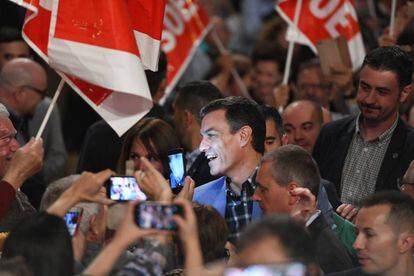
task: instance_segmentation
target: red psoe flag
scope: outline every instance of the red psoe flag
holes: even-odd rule
[[[209,19],[206,13],[198,3],[196,0],[167,0],[166,3],[162,36],[162,49],[166,54],[168,62],[167,77],[167,94],[173,89],[182,74],[189,63],[197,48],[208,31],[210,27]]]
[[[347,41],[352,63],[354,71],[360,66],[365,56],[365,51],[355,9],[352,0],[303,0],[298,26],[294,26],[293,21],[297,0],[281,0],[276,4],[276,9],[282,18],[288,23],[289,27],[287,38],[289,40],[293,40],[298,43],[307,45],[316,53],[316,45],[320,40],[337,37],[341,35],[345,36]],[[298,37],[296,34],[296,30],[300,33]]]
[[[122,1],[76,0],[67,1],[57,0],[26,0],[22,1],[10,0],[26,7],[27,11],[25,23],[23,27],[23,36],[26,41],[45,61],[49,63],[74,90],[120,135],[124,133],[150,110],[152,106],[152,100],[143,68],[156,70],[161,42],[162,23],[165,5],[164,0],[128,0]]]

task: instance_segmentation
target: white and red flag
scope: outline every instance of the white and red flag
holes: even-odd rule
[[[152,108],[152,100],[145,75],[144,69],[156,70],[158,61],[164,11],[165,5],[164,0],[126,0],[122,1],[78,0],[65,1],[59,0],[10,0],[27,8],[26,18],[22,33],[25,40],[45,61],[49,63],[76,92],[120,135],[125,132]]]
[[[197,2],[196,0],[167,0],[165,10],[164,23],[162,35],[162,49],[166,54],[168,62],[167,79],[167,94],[172,90],[184,71],[202,40],[210,28],[210,23],[207,14]]]
[[[321,40],[331,38],[335,38],[342,35],[346,38],[354,71],[360,66],[365,56],[365,51],[361,34],[355,9],[352,0],[303,0],[300,17],[296,27],[293,21],[297,0],[281,0],[276,4],[276,9],[282,18],[288,23],[289,27],[287,34],[287,38],[301,44],[308,45],[316,54],[316,44]]]

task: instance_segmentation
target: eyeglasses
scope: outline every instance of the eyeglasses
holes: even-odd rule
[[[39,95],[40,95],[43,100],[46,96],[47,91],[46,89],[42,90],[34,87],[30,85],[24,85],[21,87],[32,90],[33,91]]]
[[[406,190],[408,187],[409,186],[414,186],[414,182],[405,182],[401,179],[399,179],[401,178],[397,179],[397,185],[399,190],[402,191]]]

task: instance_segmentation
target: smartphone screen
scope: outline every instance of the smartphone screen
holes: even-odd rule
[[[107,185],[107,196],[111,199],[117,201],[125,201],[138,200],[136,199],[142,200],[146,200],[146,196],[140,189],[136,181],[135,177],[131,176],[111,176]]]
[[[285,276],[303,276],[307,275],[307,268],[303,263],[296,262],[292,263],[273,265],[254,265],[243,268],[230,267],[225,270],[223,276],[251,276],[262,275],[266,276],[267,275],[272,276],[276,275]]]
[[[170,178],[170,185],[173,191],[175,191],[179,190],[184,186],[185,172],[185,162],[184,151],[181,149],[175,149],[177,150],[170,151],[168,156],[169,162],[169,166],[171,171]]]
[[[76,234],[77,232],[79,227],[80,221],[82,214],[83,209],[81,208],[72,208],[65,214],[64,219],[66,224],[69,232],[71,236],[77,235]]]
[[[172,221],[172,216],[176,214],[180,215],[183,213],[181,206],[173,204],[162,204],[155,202],[142,202],[135,207],[135,221],[137,225],[141,228],[148,229],[171,230],[176,230],[177,226],[173,220]]]

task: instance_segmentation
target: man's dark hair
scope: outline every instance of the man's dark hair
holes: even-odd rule
[[[39,275],[73,275],[74,269],[73,252],[71,238],[65,223],[61,218],[44,212],[43,212],[27,218],[19,222],[7,238],[4,244],[2,258],[10,258],[18,256],[22,256],[34,276]]]
[[[292,181],[296,181],[301,187],[308,188],[316,198],[318,195],[320,180],[320,176],[318,166],[310,154],[302,148],[296,145],[285,145],[274,150],[266,154],[262,159],[262,163],[269,161],[271,162],[271,170],[273,179],[281,186],[287,186]]]
[[[374,69],[384,71],[390,71],[396,74],[399,85],[399,89],[401,90],[412,82],[413,65],[413,61],[409,54],[396,46],[387,46],[383,47],[380,47],[373,50],[367,54],[363,62],[362,67],[366,66],[366,65]]]
[[[0,28],[0,43],[7,43],[17,41],[23,41],[22,34],[21,36],[21,31],[18,29],[7,26],[4,26]]]
[[[261,219],[247,226],[241,235],[238,243],[236,247],[237,252],[241,252],[253,244],[267,238],[274,238],[278,240],[282,246],[286,255],[289,259],[301,261],[305,263],[310,263],[315,262],[315,257],[314,246],[309,234],[305,227],[300,223],[287,215],[267,215]]]
[[[305,61],[299,64],[297,71],[297,73],[293,76],[292,76],[294,83],[297,83],[298,77],[303,70],[314,68],[320,68],[321,70],[321,65],[319,59],[317,58],[312,58],[310,59]]]
[[[253,51],[252,58],[252,62],[255,66],[258,62],[263,61],[269,61],[278,64],[278,69],[281,74],[283,69],[285,65],[285,63],[283,57],[285,56],[281,50],[275,49],[271,49],[258,47]]]
[[[277,109],[273,107],[265,105],[261,105],[259,108],[260,111],[265,121],[269,119],[273,120],[277,129],[277,131],[280,137],[284,134],[283,123],[282,118],[279,113]]]
[[[150,70],[145,70],[145,72],[149,87],[151,95],[154,96],[158,89],[161,83],[165,78],[167,73],[167,59],[166,54],[162,51],[160,51],[160,55],[158,65],[158,71],[154,72]]]
[[[254,150],[262,154],[264,153],[264,143],[266,130],[265,127],[265,122],[259,111],[258,104],[252,100],[238,96],[232,96],[212,101],[206,106],[201,109],[200,114],[201,120],[209,113],[219,110],[225,110],[225,117],[230,128],[230,132],[234,134],[244,126],[249,126],[252,130],[252,146]]]
[[[222,98],[222,94],[221,94],[219,89],[209,81],[194,81],[185,84],[179,88],[175,97],[174,103],[174,107],[179,109],[186,110],[190,111],[192,115],[196,118],[199,123],[201,123],[200,110],[209,103],[214,100]]]
[[[201,248],[203,256],[204,263],[210,263],[214,261],[221,260],[225,257],[225,246],[227,241],[228,231],[227,225],[225,220],[218,212],[214,207],[207,205],[201,205],[193,202],[193,209],[195,213],[197,220],[198,234]]]
[[[382,191],[369,196],[362,202],[362,208],[366,208],[373,207],[379,205],[386,205],[390,206],[390,210],[388,215],[387,222],[389,225],[395,228],[397,232],[401,232],[401,230],[405,230],[409,229],[409,231],[414,232],[414,199],[408,195],[398,191]]]

